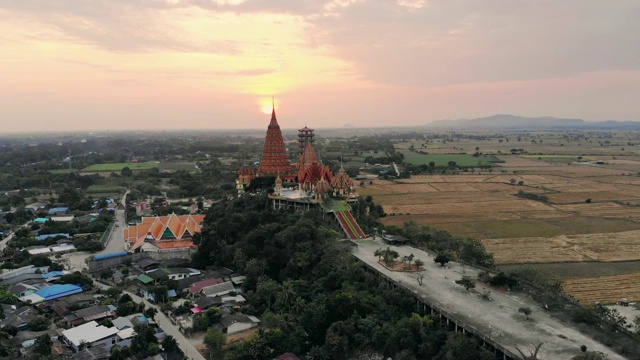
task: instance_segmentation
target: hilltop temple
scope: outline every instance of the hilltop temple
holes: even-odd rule
[[[314,130],[306,126],[298,131],[298,158],[296,163],[290,163],[281,130],[276,117],[275,108],[273,108],[270,122],[268,126],[261,160],[256,171],[249,165],[244,165],[239,169],[236,184],[238,194],[242,195],[253,180],[261,178],[271,177],[271,182],[275,176],[273,192],[269,194],[274,209],[283,208],[292,208],[300,210],[308,210],[314,207],[320,207],[327,213],[332,213],[347,235],[352,239],[366,238],[366,236],[353,217],[348,201],[357,201],[357,194],[353,188],[354,183],[341,164],[339,171],[335,175],[328,165],[322,163],[314,147]]]

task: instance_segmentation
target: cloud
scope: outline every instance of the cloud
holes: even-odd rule
[[[36,30],[43,24],[58,31],[38,35],[39,41],[44,39],[70,41],[83,45],[88,45],[114,52],[147,52],[160,51],[195,52],[238,55],[242,52],[233,42],[221,40],[199,42],[189,37],[180,24],[180,20],[186,19],[187,15],[178,11],[185,7],[179,2],[152,0],[143,1],[107,0],[88,1],[84,0],[20,1],[0,0],[0,8],[23,22],[30,22]],[[25,34],[24,38],[33,38],[34,34]]]
[[[410,86],[432,86],[461,83],[535,79],[570,75],[606,69],[636,69],[640,67],[640,44],[636,41],[640,30],[640,22],[635,20],[635,14],[640,13],[640,2],[629,0],[603,2],[598,0],[536,1],[486,0],[432,0],[419,7],[420,2],[403,0],[396,3],[380,1],[358,2],[342,9],[338,16],[313,18],[312,35],[317,41],[332,45],[335,56],[357,64],[364,78],[374,82]]]

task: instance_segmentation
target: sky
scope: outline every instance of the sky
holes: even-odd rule
[[[420,125],[439,119],[472,118],[505,113],[526,116],[552,116],[590,120],[640,120],[640,20],[640,1],[631,0],[142,0],[0,0],[0,132],[124,129],[218,129],[267,128],[273,95],[280,125],[284,128],[353,126],[358,127]]]

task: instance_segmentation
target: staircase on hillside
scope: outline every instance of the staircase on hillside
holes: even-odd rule
[[[367,237],[362,230],[353,216],[350,211],[346,211],[335,211],[334,214],[342,228],[347,235],[351,240],[363,239]]]

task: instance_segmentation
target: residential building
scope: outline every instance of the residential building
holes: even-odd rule
[[[234,285],[230,282],[224,282],[222,283],[202,288],[202,292],[205,296],[209,297],[213,297],[225,295],[235,291]]]
[[[79,352],[81,344],[86,346],[86,348],[101,347],[110,350],[112,346],[117,344],[117,333],[120,331],[115,327],[107,327],[100,325],[95,321],[91,321],[76,327],[62,331],[62,335],[63,339],[74,351]]]
[[[260,321],[259,319],[253,316],[241,314],[234,315],[230,315],[223,317],[220,321],[223,328],[223,332],[230,335],[236,333],[255,327],[259,325]]]

